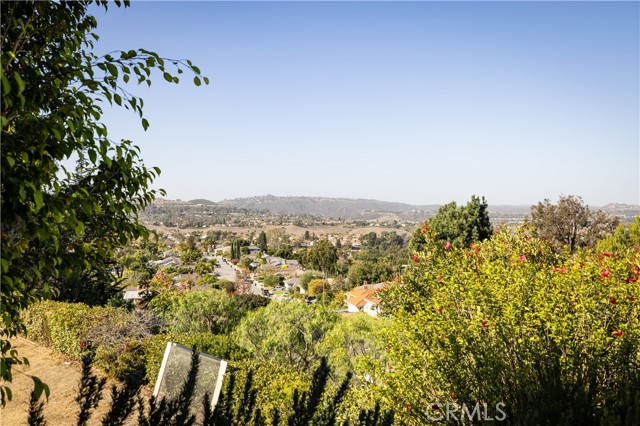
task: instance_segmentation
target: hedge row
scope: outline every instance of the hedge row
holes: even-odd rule
[[[92,358],[95,365],[114,378],[121,380],[137,375],[151,385],[155,383],[167,342],[172,341],[190,347],[197,347],[199,351],[228,360],[236,361],[248,358],[248,353],[232,342],[228,336],[205,333],[177,334],[156,334],[152,322],[142,319],[140,313],[130,312],[123,308],[107,307],[92,307],[79,303],[69,303],[49,301],[44,301],[32,305],[21,314],[25,323],[27,338],[45,346],[51,347],[75,359]]]

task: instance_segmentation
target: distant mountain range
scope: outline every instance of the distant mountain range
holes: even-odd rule
[[[158,200],[157,204],[182,204],[227,207],[263,211],[267,210],[277,214],[306,214],[316,216],[356,220],[422,220],[436,213],[440,205],[412,205],[403,203],[366,199],[333,198],[296,196],[285,197],[270,195],[231,199],[215,202],[204,199],[197,199],[188,201]],[[510,222],[521,221],[530,211],[531,205],[489,205],[489,209],[492,219],[502,222]],[[602,207],[589,206],[593,209],[600,209],[609,214],[620,216],[623,222],[631,222],[636,215],[640,215],[640,206],[612,203]]]
[[[424,217],[426,213],[435,213],[439,205],[417,206],[402,203],[365,199],[310,197],[299,196],[283,197],[267,195],[221,201],[217,205],[259,210],[267,210],[279,214],[307,214],[317,216],[347,219],[359,219],[366,220],[377,219],[386,220],[397,217],[406,219],[413,215]]]

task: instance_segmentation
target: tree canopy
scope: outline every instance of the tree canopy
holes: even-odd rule
[[[618,225],[619,221],[617,217],[610,217],[600,210],[593,211],[585,205],[581,197],[569,195],[570,196],[560,196],[557,204],[553,204],[547,199],[531,207],[530,221],[534,228],[533,234],[554,244],[557,249],[562,249],[565,245],[571,252],[580,247],[594,247],[598,241],[612,234]]]
[[[21,361],[7,340],[23,330],[19,313],[33,301],[49,295],[79,274],[89,274],[94,277],[110,269],[114,249],[132,239],[147,236],[149,232],[138,222],[138,212],[151,203],[159,192],[151,188],[151,184],[161,171],[157,167],[147,168],[140,159],[140,149],[129,140],[113,141],[101,119],[104,105],[115,105],[130,110],[139,116],[144,130],[150,125],[143,114],[144,101],[130,92],[130,84],[151,85],[152,71],[160,72],[168,83],[179,83],[179,74],[189,70],[196,86],[209,81],[191,61],[170,60],[145,49],[111,52],[101,56],[94,52],[96,18],[88,13],[89,1],[67,2],[3,2],[1,74],[2,104],[1,112],[2,142],[1,172],[2,214],[2,379],[11,382],[11,365]],[[2,387],[2,403],[11,397],[9,387]],[[76,170],[68,170],[68,162],[78,161]],[[107,1],[96,2],[107,10]]]
[[[310,266],[310,267],[321,271],[327,273],[334,271],[336,263],[338,259],[337,249],[327,240],[320,240],[307,250],[305,258],[305,264]]]
[[[417,229],[414,233],[409,247],[411,251],[422,251],[426,242],[423,236],[430,235],[422,231],[425,226],[434,232],[436,241],[444,246],[448,244],[454,247],[467,247],[472,243],[482,241],[488,238],[493,234],[488,212],[488,205],[484,197],[472,196],[471,200],[464,206],[458,206],[454,201],[439,208],[435,216],[427,220],[422,228]]]
[[[469,248],[451,248],[445,251],[429,234],[425,249],[416,254],[401,282],[381,292],[383,314],[389,317],[392,325],[384,332],[387,362],[386,370],[372,377],[400,415],[402,425],[431,424],[432,403],[466,405],[471,408],[480,400],[496,414],[497,403],[504,404],[510,424],[626,424],[637,422],[639,412],[628,408],[638,406],[640,396],[636,390],[640,381],[639,345],[640,339],[640,288],[637,283],[640,272],[638,252],[630,241],[611,252],[582,251],[555,253],[549,243],[531,236],[529,229],[522,227],[516,230],[504,229],[490,238]]]

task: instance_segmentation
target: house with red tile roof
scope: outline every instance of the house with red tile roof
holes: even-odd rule
[[[371,285],[366,283],[362,286],[356,287],[345,294],[348,312],[364,312],[375,318],[379,312],[380,299],[376,295],[377,292],[386,286],[386,283],[380,283]]]

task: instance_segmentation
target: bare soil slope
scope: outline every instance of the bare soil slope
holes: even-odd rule
[[[71,361],[58,352],[48,348],[40,346],[21,338],[12,339],[12,345],[18,349],[19,355],[29,358],[30,366],[17,366],[13,368],[13,381],[10,386],[13,393],[13,398],[1,412],[0,423],[4,426],[27,425],[27,413],[30,394],[33,388],[33,381],[30,376],[37,376],[49,386],[51,393],[44,410],[47,424],[53,426],[75,424],[78,411],[78,406],[75,400],[81,375],[81,364],[77,361]],[[114,381],[108,380],[103,393],[103,399],[89,421],[89,425],[99,425],[101,417],[106,413],[110,398],[110,388]],[[142,391],[145,397],[152,392],[146,388]],[[132,415],[129,419],[132,425],[136,416]],[[102,374],[97,370],[95,374]]]

